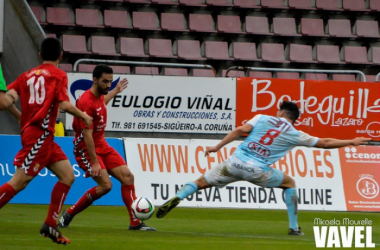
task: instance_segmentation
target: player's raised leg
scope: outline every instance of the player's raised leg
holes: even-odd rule
[[[202,176],[195,181],[186,183],[175,195],[175,196],[165,203],[159,207],[156,213],[156,217],[158,218],[162,218],[180,203],[180,201],[189,196],[193,194],[199,190],[204,189],[210,187],[210,185],[206,180],[203,174]]]
[[[131,205],[136,198],[134,182],[134,176],[126,165],[122,165],[111,169],[110,168],[109,172],[113,177],[120,181],[121,185],[121,191],[122,199],[128,211],[130,222],[129,230],[155,231],[157,230],[152,227],[147,226],[142,222],[133,216]]]
[[[106,169],[100,169],[100,177],[93,177],[98,186],[93,187],[85,192],[85,193],[74,205],[63,212],[59,220],[58,225],[63,228],[67,227],[75,216],[93,204],[93,202],[109,192],[112,188],[112,183]]]

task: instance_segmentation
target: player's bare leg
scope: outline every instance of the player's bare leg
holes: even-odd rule
[[[155,228],[146,226],[143,222],[135,218],[132,212],[131,206],[133,202],[136,198],[134,182],[134,176],[129,169],[127,165],[123,165],[109,170],[109,173],[115,178],[120,181],[121,185],[121,192],[122,198],[124,203],[127,208],[130,220],[129,230],[157,231]]]
[[[56,175],[59,180],[54,187],[51,194],[51,200],[48,213],[44,223],[40,230],[40,234],[45,237],[48,237],[58,244],[69,244],[70,240],[61,234],[57,226],[57,220],[60,213],[65,200],[70,189],[75,179],[74,173],[70,163],[68,160],[63,160],[55,163],[47,168],[50,170]]]
[[[106,169],[100,169],[100,177],[93,177],[93,179],[98,185],[86,191],[84,195],[71,207],[65,210],[62,214],[59,220],[58,225],[63,228],[68,227],[74,217],[75,216],[93,204],[93,202],[109,192],[112,188],[112,183]]]
[[[158,218],[162,218],[180,203],[180,201],[198,191],[207,188],[211,186],[206,180],[203,174],[201,177],[196,180],[195,181],[186,183],[176,194],[175,196],[165,203],[159,207],[157,212],[156,213],[156,217]]]
[[[285,193],[285,201],[287,208],[288,215],[289,221],[289,235],[304,235],[301,230],[301,229],[298,225],[298,198],[297,194],[295,181],[289,176],[285,174],[284,173],[284,178],[282,183],[279,188],[283,188]]]

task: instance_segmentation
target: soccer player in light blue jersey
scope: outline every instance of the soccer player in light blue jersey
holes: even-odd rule
[[[298,130],[293,127],[294,122],[299,118],[300,112],[296,103],[288,101],[284,101],[281,105],[276,117],[265,115],[256,115],[244,125],[238,127],[227,135],[224,138],[218,145],[211,147],[206,147],[205,157],[210,153],[217,152],[224,146],[238,138],[244,134],[249,134],[247,138],[240,144],[233,154],[225,161],[210,169],[198,179],[192,182],[187,183],[178,191],[174,197],[162,205],[158,210],[156,214],[157,218],[163,218],[170,210],[174,208],[185,198],[200,190],[211,187],[216,187],[221,188],[232,182],[244,180],[262,187],[266,187],[270,188],[274,187],[284,189],[285,197],[289,220],[289,235],[303,235],[301,229],[298,225],[298,221],[297,208],[298,200],[295,181],[289,176],[277,169],[271,167],[272,164],[283,157],[293,148],[297,146],[301,146],[323,148],[337,148],[351,145],[355,146],[367,144],[370,138],[359,137],[349,140],[342,140],[330,138],[317,138]]]

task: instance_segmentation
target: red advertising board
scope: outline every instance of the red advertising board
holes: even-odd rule
[[[331,137],[345,139],[359,136],[370,137],[375,140],[380,140],[380,90],[379,83],[326,81],[302,80],[272,79],[242,78],[237,78],[237,85],[236,114],[236,126],[240,126],[257,114],[262,114],[275,115],[281,102],[285,100],[289,100],[297,102],[300,108],[302,114],[299,120],[295,123],[296,128],[318,137]]]

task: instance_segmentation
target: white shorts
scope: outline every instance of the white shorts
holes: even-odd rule
[[[263,168],[264,167],[258,167],[248,163],[246,163],[234,156],[230,156],[226,161],[221,163],[207,171],[204,176],[206,180],[210,185],[215,186],[221,188],[225,186],[230,183],[238,181],[247,181],[253,184],[263,187],[278,187],[282,184],[284,176],[283,172],[277,169],[272,168],[268,166]]]

